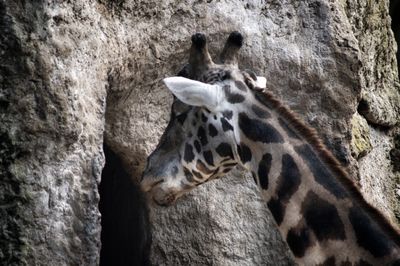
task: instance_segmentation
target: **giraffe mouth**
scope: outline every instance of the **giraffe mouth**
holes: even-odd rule
[[[173,205],[174,202],[176,201],[177,197],[175,194],[170,194],[161,198],[159,198],[155,195],[153,195],[153,202],[160,206],[167,207]]]
[[[151,194],[152,201],[157,205],[166,207],[169,206],[173,205],[173,204],[176,200],[178,197],[178,195],[174,192],[173,191],[167,192],[160,187],[156,186],[157,187],[153,187],[150,192]]]

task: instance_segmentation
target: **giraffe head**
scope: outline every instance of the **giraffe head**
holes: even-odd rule
[[[237,65],[237,53],[243,42],[243,36],[237,32],[232,32],[227,40],[220,57],[221,64],[214,63],[209,55],[205,36],[199,33],[192,36],[192,43],[189,61],[177,77],[169,77],[164,79],[164,83],[174,95],[174,100],[171,111],[170,121],[155,151],[149,156],[146,169],[143,174],[141,184],[143,190],[150,193],[154,201],[160,205],[168,205],[174,202],[179,196],[201,184],[224,175],[238,164],[242,164],[252,156],[248,147],[240,144],[241,132],[238,128],[240,121],[239,116],[249,107],[245,100],[253,95],[253,90],[262,90],[266,84],[265,78],[256,76],[252,71],[241,71]],[[253,112],[263,112],[258,110],[253,106]]]

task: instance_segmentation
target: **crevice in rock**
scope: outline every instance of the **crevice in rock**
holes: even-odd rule
[[[394,172],[399,172],[400,174],[400,133],[394,136],[394,148],[391,149],[390,153],[390,157]]]
[[[361,99],[358,104],[357,111],[363,118],[365,118],[369,126],[379,129],[388,133],[388,131],[392,129],[395,125],[391,125],[379,124],[376,120],[375,122],[371,114],[373,112],[370,107],[370,105],[368,101],[364,99]]]
[[[369,110],[369,106],[367,101],[363,99],[361,99],[358,105],[357,110],[359,114],[365,117],[365,112],[366,114]]]
[[[151,233],[149,219],[149,211],[147,206],[145,197],[137,184],[133,182],[130,176],[124,168],[121,158],[108,147],[107,144],[104,144],[105,164],[102,174],[99,190],[100,197],[99,208],[102,216],[101,225],[102,226],[101,237],[100,266],[115,265],[150,265]]]
[[[396,52],[397,64],[399,70],[400,68],[400,51],[399,47],[400,43],[400,1],[398,0],[391,0],[390,2],[389,13],[391,17],[392,20],[391,27],[394,34],[395,39],[398,45],[397,54]]]
[[[22,250],[27,248],[26,241],[23,241],[24,237],[23,226],[28,223],[27,219],[20,214],[21,207],[29,203],[29,199],[21,190],[21,184],[17,178],[10,170],[12,163],[17,159],[21,159],[24,152],[10,137],[8,133],[2,131],[5,129],[0,129],[0,189],[1,193],[0,198],[0,222],[1,226],[0,233],[0,261],[4,263],[4,265],[19,265],[23,264],[22,258]]]

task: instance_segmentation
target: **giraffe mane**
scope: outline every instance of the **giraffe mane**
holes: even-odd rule
[[[357,184],[353,181],[347,172],[333,154],[328,150],[315,129],[306,124],[302,118],[301,118],[273,95],[271,92],[254,90],[255,94],[269,107],[275,110],[295,131],[301,134],[317,153],[322,160],[323,163],[327,165],[334,175],[338,177],[337,180],[346,188],[347,188],[350,194],[362,208],[366,210],[368,214],[390,237],[396,245],[400,246],[400,230],[390,221],[386,217],[382,215],[380,211],[367,202],[362,195]]]

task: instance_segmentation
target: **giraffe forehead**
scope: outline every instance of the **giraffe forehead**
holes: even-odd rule
[[[207,71],[202,74],[199,80],[206,83],[213,84],[217,82],[220,82],[231,78],[231,71],[228,69],[221,67],[217,68],[215,68],[207,70]]]

